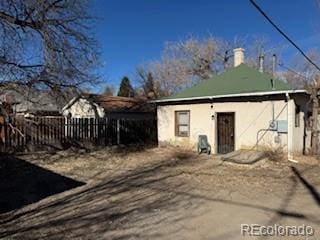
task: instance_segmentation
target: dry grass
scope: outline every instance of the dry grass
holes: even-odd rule
[[[265,149],[264,152],[267,158],[271,161],[276,162],[280,162],[285,160],[286,158],[285,153],[282,148],[278,148],[276,149],[268,148],[270,149]]]
[[[119,148],[105,149],[88,153],[84,152],[62,152],[52,155],[48,154],[25,156],[26,161],[49,171],[86,183],[82,186],[62,193],[51,196],[15,211],[0,215],[0,237],[15,239],[110,239],[114,240],[149,239],[239,239],[239,224],[244,218],[254,222],[262,221],[271,224],[291,220],[290,224],[312,224],[317,227],[320,223],[319,214],[319,206],[311,197],[317,191],[310,192],[292,171],[288,162],[279,164],[277,163],[253,167],[226,164],[213,156],[199,155],[186,149],[168,147],[146,149],[131,151]],[[315,187],[319,187],[319,166],[308,166],[300,164],[295,166],[304,180]]]
[[[302,164],[313,165],[320,165],[320,161],[317,156],[308,155],[296,154],[294,156],[294,160],[295,160]]]

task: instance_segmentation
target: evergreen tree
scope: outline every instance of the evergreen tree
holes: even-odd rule
[[[154,84],[154,80],[152,74],[149,72],[147,76],[147,78],[143,84],[143,88],[145,96],[150,99],[152,99],[156,98],[155,88]]]
[[[125,76],[124,78],[123,76],[121,83],[120,82],[120,87],[118,92],[118,96],[127,97],[134,97],[135,93],[134,94],[134,90],[130,82],[129,78]]]

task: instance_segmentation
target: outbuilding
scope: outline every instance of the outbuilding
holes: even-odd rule
[[[309,102],[310,98],[305,89],[294,89],[287,83],[268,73],[257,70],[244,64],[244,50],[240,48],[234,50],[235,66],[224,72],[183,91],[163,99],[157,100],[158,140],[159,144],[185,145],[195,147],[198,141],[198,135],[207,135],[213,153],[222,154],[242,149],[280,149],[288,153],[288,157],[292,158],[294,154],[301,154],[307,151],[311,143],[310,131],[308,127],[310,112]]]

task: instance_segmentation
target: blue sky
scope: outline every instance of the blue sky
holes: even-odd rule
[[[163,47],[166,42],[180,40],[191,34],[198,36],[206,36],[209,32],[214,36],[221,37],[232,41],[235,36],[241,36],[258,34],[268,36],[272,46],[287,43],[255,9],[248,0],[128,0],[95,0],[93,8],[93,14],[101,19],[93,30],[96,34],[101,47],[103,66],[101,70],[101,75],[105,81],[117,86],[124,75],[131,77],[133,81],[134,72],[137,65],[150,60],[159,58]],[[257,0],[257,2],[280,27],[305,50],[316,47],[320,39],[320,9],[315,0]],[[292,47],[288,47],[285,51],[285,56],[289,57],[296,53]]]

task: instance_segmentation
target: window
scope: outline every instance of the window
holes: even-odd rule
[[[300,127],[300,106],[296,105],[295,112],[295,127]]]
[[[189,136],[190,122],[190,111],[175,111],[175,135],[178,136],[183,137],[187,137]]]

